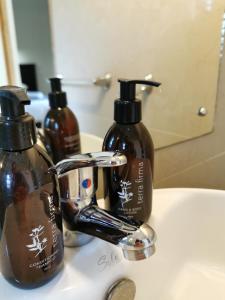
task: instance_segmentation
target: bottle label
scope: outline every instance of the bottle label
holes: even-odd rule
[[[45,249],[47,245],[46,245],[48,240],[46,236],[45,235],[44,226],[40,225],[37,227],[32,229],[32,232],[28,235],[30,236],[32,240],[32,244],[26,245],[29,251],[35,251],[35,257],[36,257]]]
[[[152,175],[150,161],[149,159],[144,159],[132,158],[130,163],[128,159],[128,164],[117,168],[111,168],[114,169],[105,171],[110,173],[107,180],[111,210],[118,214],[123,215],[128,218],[142,221],[146,221],[149,216],[151,211],[152,191]]]
[[[69,154],[71,154],[71,151],[70,150],[72,150],[72,153],[79,153],[80,151],[80,138],[79,134],[77,134],[73,135],[64,137],[64,148],[67,153],[69,151]]]
[[[51,130],[49,129],[45,129],[46,142],[49,154],[55,164],[61,160],[62,160],[72,155],[78,154],[81,152],[80,145],[80,137],[79,133],[71,132],[71,134],[63,132]]]
[[[130,191],[132,187],[132,183],[129,181],[120,180],[120,183],[121,191],[119,191],[117,192],[121,202],[122,208],[124,208],[126,203],[130,202],[133,198],[133,193],[131,192]]]
[[[53,197],[47,192],[42,190],[41,195],[41,199],[47,203],[49,203],[48,224],[48,226],[50,226],[51,237],[50,241],[47,234],[46,233],[46,229],[44,225],[39,225],[39,226],[32,229],[30,234],[29,235],[32,241],[32,243],[27,245],[28,251],[32,251],[33,252],[35,257],[38,257],[44,250],[48,245],[50,243],[53,250],[54,250],[53,253],[42,260],[28,265],[30,266],[28,267],[32,268],[34,267],[38,269],[43,268],[46,270],[48,265],[52,263],[56,258],[56,254],[57,254],[59,250],[57,248],[58,240],[57,227],[55,217],[55,209],[53,201]]]
[[[61,209],[59,203],[59,198],[56,185],[52,183],[45,184],[33,192],[29,192],[29,184],[25,183],[15,186],[14,196],[14,200],[11,204],[7,206],[5,215],[4,224],[2,232],[0,257],[1,263],[1,270],[5,277],[15,278],[18,283],[30,285],[46,280],[53,275],[61,264],[63,259],[63,246],[62,223]]]

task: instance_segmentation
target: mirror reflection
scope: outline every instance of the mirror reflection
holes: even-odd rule
[[[147,88],[141,85],[137,90],[137,98],[142,100],[143,122],[151,133],[156,149],[209,133],[213,130],[218,74],[221,31],[221,23],[223,12],[221,1],[216,1],[208,8],[208,1],[197,2],[193,0],[191,2],[172,0],[169,5],[156,1],[119,1],[108,1],[100,0],[92,3],[87,0],[49,0],[13,0],[13,6],[17,40],[19,62],[22,81],[28,88],[33,99],[32,105],[29,109],[38,121],[42,121],[48,108],[47,95],[50,89],[47,79],[54,74],[63,76],[63,88],[68,94],[69,106],[75,113],[78,119],[81,131],[91,133],[103,137],[113,121],[113,102],[118,96],[119,88],[117,78],[149,79],[162,82],[162,86],[157,89]],[[195,7],[194,12],[189,7]]]

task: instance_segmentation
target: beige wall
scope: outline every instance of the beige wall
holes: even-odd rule
[[[200,187],[225,189],[225,60],[224,56],[220,66],[220,74],[217,95],[217,102],[214,129],[212,133],[201,137],[156,151],[155,160],[155,188],[170,187]],[[115,78],[119,76],[130,77],[132,73],[140,77],[148,71],[140,68],[140,63],[133,71],[128,68],[143,58],[142,66],[146,67],[146,55],[142,57],[137,50],[137,60],[132,61],[128,55],[129,51],[124,51],[121,60],[114,62],[113,67],[109,63],[108,56],[101,56],[101,67],[99,67],[98,55],[88,43],[89,42],[96,46],[95,39],[89,33],[87,41],[86,36],[79,33],[76,24],[79,16],[86,25],[87,18],[85,9],[85,15],[78,15],[74,17],[74,2],[69,0],[63,2],[50,0],[50,8],[56,71],[63,74],[68,78],[88,79],[112,71],[117,68],[113,74]],[[82,130],[102,136],[112,122],[113,100],[117,94],[115,85],[110,91],[102,93],[93,87],[72,87],[67,90],[71,105],[78,117]],[[187,96],[187,89],[192,90],[191,83],[198,85],[197,79],[201,79],[201,89],[207,97],[207,88],[211,81],[202,80],[202,76],[194,78],[200,63],[204,65],[201,74],[210,73],[216,62],[203,55],[196,62],[191,55],[194,48],[199,50],[204,49],[201,39],[202,35],[199,33],[189,48],[183,47],[190,55],[189,59],[184,58],[182,62],[195,68],[191,72],[191,81],[184,80],[180,88],[181,94]],[[216,13],[220,12],[221,16],[214,18],[218,29],[220,25],[225,5],[223,0],[213,1],[204,1],[195,0],[184,2],[189,8],[190,21],[190,34],[193,26],[198,27],[199,23],[205,30],[204,34],[211,43],[214,52],[216,44],[215,33],[205,28],[198,15],[199,7],[205,3],[205,17],[209,18],[214,8]],[[146,54],[151,56],[159,54],[154,60],[156,66],[162,74],[157,73],[156,79],[160,78],[165,86],[176,87],[175,78],[171,72],[171,68],[167,68],[163,61],[163,50],[167,50],[168,42],[176,48],[175,42],[179,40],[176,35],[173,40],[160,38],[159,32],[155,32],[155,40],[151,40],[150,46],[155,47],[153,51],[147,51]],[[177,20],[176,13],[183,21],[180,11],[184,9],[180,1],[176,1],[181,5],[171,12],[170,18],[166,15],[165,27],[161,26],[162,31],[168,29],[168,20],[173,29],[178,27],[173,20]],[[157,7],[156,19],[150,18],[145,28],[152,28],[152,24],[159,21],[158,13],[162,11],[162,4],[167,11],[172,7],[165,1],[153,1]],[[175,55],[171,61],[178,69],[177,74],[186,79],[184,69]],[[122,49],[115,43],[111,43],[110,38],[105,48],[108,51],[117,45],[117,51]],[[158,91],[154,91],[150,108],[154,100],[159,106]],[[95,23],[96,27],[105,25],[101,17]],[[144,123],[149,117],[148,110],[145,106],[144,115]],[[76,5],[81,5],[82,10],[84,1],[77,1]],[[128,65],[121,64],[127,56]],[[84,45],[84,50],[80,51],[79,45]],[[177,126],[182,127],[182,118]],[[163,43],[162,47],[158,49],[159,42]],[[175,110],[169,110],[169,114],[175,113]],[[220,11],[213,6],[220,6]],[[140,40],[147,38],[140,35]],[[82,59],[85,54],[88,60]],[[150,3],[143,1],[142,5]],[[63,23],[63,17],[68,21]],[[160,112],[164,112],[163,105]],[[86,6],[90,3],[85,0]],[[185,39],[186,33],[182,31]],[[88,12],[92,15],[92,9]],[[186,16],[188,12],[186,10],[184,14]],[[171,93],[176,97],[177,93]],[[97,42],[100,51],[101,47]],[[183,30],[182,26],[178,28]],[[219,52],[217,58],[218,64]],[[194,99],[202,99],[198,97]]]
[[[144,78],[147,74],[152,73],[154,79],[162,82],[162,87],[153,89],[149,97],[144,96],[137,85],[137,96],[142,99],[143,113],[143,122],[152,134],[156,148],[162,147],[210,132],[213,127],[219,58],[221,23],[225,5],[224,0],[169,0],[132,0],[128,1],[114,0],[97,0],[93,1],[85,0],[49,0],[54,57],[56,73],[63,74],[70,107],[75,111],[79,121],[81,130],[103,137],[113,121],[113,100],[118,97],[118,78]],[[111,87],[106,91],[91,84],[91,79],[106,73],[111,73],[113,78]],[[197,113],[200,106],[205,106],[208,111],[207,117],[199,117]],[[76,84],[81,81],[87,84]]]
[[[12,0],[0,0],[0,22],[1,20],[0,29],[0,57],[1,55],[0,61],[2,65],[0,63],[0,72],[4,72],[0,76],[1,81],[2,79],[2,84],[6,84],[18,85],[21,83],[18,62],[17,48],[16,37],[14,19],[12,5]]]
[[[3,38],[2,17],[1,19],[1,9],[0,11],[0,70],[1,68],[0,75],[0,86],[3,85],[5,85],[8,81],[7,71],[6,66],[6,62],[4,49]]]
[[[155,188],[174,187],[199,187],[219,189],[225,189],[225,50],[220,65],[217,95],[217,101],[215,123],[214,131],[210,134],[203,136],[199,138],[156,151],[155,160]]]

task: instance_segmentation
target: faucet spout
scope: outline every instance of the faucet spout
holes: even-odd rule
[[[122,249],[124,257],[129,260],[136,260],[134,261],[141,260],[147,258],[151,256],[155,253],[155,247],[156,235],[153,229],[147,224],[142,224],[136,231],[133,235],[129,235],[125,237],[120,241],[119,245]]]
[[[155,244],[156,236],[154,231],[148,224],[143,224],[140,226],[132,222],[116,217],[95,205],[90,205],[80,210],[80,211],[74,218],[74,223],[76,230],[102,239],[118,246],[122,249],[124,257],[129,260],[139,260],[144,259],[154,254],[155,250]]]

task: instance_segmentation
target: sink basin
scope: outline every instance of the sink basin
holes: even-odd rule
[[[65,263],[64,270],[45,286],[34,290],[22,290],[11,286],[0,275],[0,299],[48,300],[46,299],[75,300],[103,300],[106,292],[113,282],[124,277],[132,279],[136,285],[136,295],[135,300],[198,300],[202,299],[207,300],[212,299],[225,300],[225,191],[198,189],[162,189],[154,191],[153,213],[149,224],[156,230],[158,238],[156,245],[156,253],[149,259],[137,262],[126,261],[122,256],[121,250],[115,246],[97,239],[80,248],[65,249]]]

